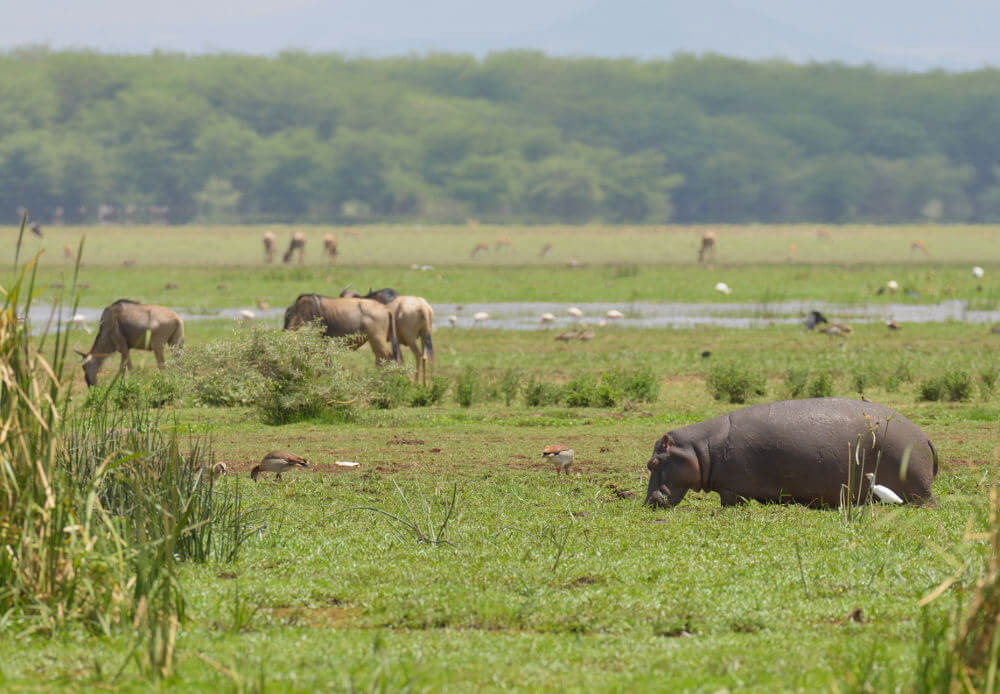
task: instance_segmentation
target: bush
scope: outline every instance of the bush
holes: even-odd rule
[[[390,409],[400,405],[411,397],[412,393],[411,383],[407,374],[400,368],[387,367],[378,371],[371,379],[369,389],[369,404],[378,409]]]
[[[809,397],[814,398],[820,398],[831,397],[833,394],[833,380],[829,373],[824,372],[819,374],[809,383],[808,390]]]
[[[571,407],[588,407],[595,403],[597,396],[595,382],[588,376],[584,375],[576,378],[567,383],[564,387],[563,394],[566,404]]]
[[[919,399],[926,401],[936,401],[941,400],[944,394],[944,385],[942,377],[933,377],[920,383],[918,389]]]
[[[475,401],[479,387],[479,383],[475,369],[471,365],[466,367],[463,373],[456,381],[455,390],[456,401],[463,407],[470,407]]]
[[[505,405],[509,406],[517,397],[520,391],[522,375],[521,370],[510,368],[503,372],[499,384],[499,390],[503,397]]]
[[[888,392],[895,392],[899,387],[901,383],[907,383],[912,382],[913,378],[910,368],[907,362],[900,360],[896,365],[892,371],[886,376],[885,387]]]
[[[726,400],[731,403],[745,403],[752,395],[765,395],[766,379],[763,373],[746,365],[733,362],[726,364],[718,364],[712,367],[706,379],[706,385],[710,394],[717,400]]]
[[[947,372],[941,376],[933,377],[922,382],[919,387],[919,396],[921,400],[931,401],[946,400],[956,402],[970,399],[973,391],[973,380],[970,374],[963,370],[959,369]]]
[[[410,397],[410,405],[414,407],[420,407],[427,406],[439,403],[447,392],[449,385],[447,380],[443,378],[434,378],[429,385],[417,383],[412,386]]]
[[[602,407],[614,407],[623,395],[623,378],[621,374],[617,373],[606,373],[601,376],[594,389],[592,402],[593,406]]]
[[[997,380],[1000,375],[1000,368],[994,363],[980,369],[980,388],[984,398],[990,397],[994,393]]]
[[[875,382],[874,375],[870,369],[865,367],[858,367],[851,373],[852,386],[854,391],[862,395],[865,390]]]
[[[659,396],[660,386],[653,371],[647,367],[641,367],[631,371],[625,371],[621,373],[620,387],[625,397],[630,400],[645,402],[655,402]]]
[[[788,397],[794,399],[803,397],[806,392],[809,379],[809,372],[805,369],[799,369],[793,368],[785,372],[784,377],[784,388]]]
[[[534,407],[558,404],[562,399],[562,388],[556,385],[538,381],[532,376],[524,390],[524,396],[525,404],[530,407]]]
[[[84,408],[93,409],[108,403],[119,409],[125,410],[136,407],[151,408],[156,409],[174,403],[181,393],[182,386],[174,377],[159,371],[149,373],[135,373],[123,374],[98,385],[88,389],[84,404]]]

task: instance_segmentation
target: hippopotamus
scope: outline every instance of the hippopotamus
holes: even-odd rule
[[[752,499],[764,502],[796,503],[820,507],[839,506],[850,473],[852,502],[868,498],[870,482],[863,475],[875,472],[875,483],[889,487],[906,502],[936,506],[930,487],[938,469],[938,454],[926,434],[908,419],[883,405],[841,398],[818,398],[757,404],[671,431],[659,438],[647,465],[650,475],[645,504],[656,507],[672,507],[679,503],[689,489],[718,492],[724,507]]]

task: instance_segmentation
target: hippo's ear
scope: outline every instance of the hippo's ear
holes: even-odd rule
[[[661,439],[659,443],[665,453],[673,443],[671,439],[669,438],[669,434],[664,434]]]

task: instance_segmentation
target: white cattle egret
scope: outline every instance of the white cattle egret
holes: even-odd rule
[[[889,280],[886,285],[887,289],[891,292],[896,292],[899,288],[898,282],[894,280]]]
[[[92,332],[88,325],[86,323],[86,318],[81,314],[75,314],[71,319],[72,324],[76,327],[82,327],[88,333]]]
[[[568,308],[567,311],[568,314],[578,319],[583,317],[583,311],[577,307],[573,306]]]
[[[478,312],[474,314],[473,318],[476,323],[484,322],[490,318],[490,314],[486,312]]]
[[[434,266],[430,265],[422,265],[420,268],[421,271],[430,271],[435,269]]]
[[[455,315],[453,314],[448,316],[448,320],[451,325],[453,326],[457,323],[458,319],[459,318]]]
[[[732,293],[732,289],[724,282],[720,282],[715,285],[715,290],[724,294],[728,295]]]
[[[555,319],[555,315],[549,312],[545,312],[540,317],[540,323],[547,324],[553,322]]]
[[[887,503],[898,504],[902,504],[904,500],[897,495],[897,494],[887,487],[874,483],[874,473],[867,473],[865,476],[867,477],[870,483],[872,491],[879,500]]]
[[[619,320],[624,318],[624,314],[617,310],[611,309],[606,314],[606,318],[613,320]]]
[[[972,275],[977,279],[983,278],[984,274],[984,269],[979,266],[975,266],[972,270]]]
[[[416,264],[411,264],[410,269],[413,270],[418,270],[420,269],[420,265]]]
[[[247,322],[251,322],[255,319],[255,315],[252,311],[244,309],[239,312],[239,319]]]

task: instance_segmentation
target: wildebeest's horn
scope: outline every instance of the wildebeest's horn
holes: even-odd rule
[[[74,347],[73,350],[75,353],[82,357],[84,357],[88,356],[88,353],[78,349]]]

